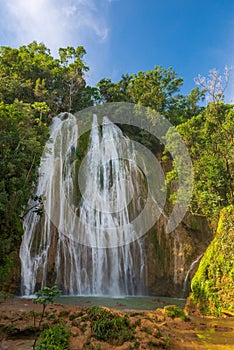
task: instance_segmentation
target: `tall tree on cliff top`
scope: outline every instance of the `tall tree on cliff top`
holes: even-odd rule
[[[217,222],[217,218],[221,209],[234,203],[234,109],[234,105],[224,103],[224,92],[229,75],[226,68],[222,77],[217,70],[212,70],[207,78],[199,76],[197,82],[202,88],[204,92],[208,97],[209,102],[206,108],[198,115],[191,118],[191,119],[177,127],[186,144],[189,149],[193,163],[195,183],[194,184],[193,199],[191,205],[191,210],[197,213],[205,215],[212,221]],[[173,140],[173,129],[167,135],[168,144],[171,148],[175,147]],[[168,176],[168,180],[176,178],[176,168]]]
[[[179,90],[183,83],[183,79],[177,77],[177,73],[173,71],[171,67],[165,69],[160,66],[155,66],[153,70],[148,71],[130,75],[123,75],[120,81],[116,83],[112,82],[111,79],[102,79],[97,85],[99,92],[99,101],[104,102],[116,102],[125,101],[147,107],[149,107],[165,116],[174,124],[178,124],[198,114],[202,108],[198,105],[198,101],[202,98],[203,94],[197,87],[187,96],[180,94]]]

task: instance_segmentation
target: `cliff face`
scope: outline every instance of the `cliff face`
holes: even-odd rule
[[[143,281],[145,293],[151,295],[160,295],[176,297],[184,297],[188,296],[190,289],[190,282],[198,266],[201,256],[205,251],[210,242],[212,237],[211,232],[204,217],[195,217],[188,213],[182,222],[175,231],[169,234],[165,234],[166,220],[161,216],[153,228],[142,238],[144,241],[144,249],[146,268],[145,280]],[[14,293],[19,294],[20,290],[20,265],[18,255],[16,253],[14,268],[9,275],[9,280],[5,285],[4,291],[7,293]],[[56,276],[55,270],[56,256],[56,245],[57,233],[55,229],[54,234],[54,239],[51,243],[49,256],[50,256],[47,267],[49,285],[54,285]],[[40,288],[42,279],[42,275],[39,270],[37,278],[36,289]],[[140,257],[136,256],[134,260],[134,264],[139,265],[136,269],[141,269],[140,262]],[[203,262],[208,253],[205,253],[205,257],[201,260]],[[40,235],[40,226],[38,229],[38,235]],[[219,230],[223,226],[219,224]],[[209,264],[208,259],[205,264]],[[234,239],[232,232],[232,240]],[[227,250],[225,254],[229,254]]]
[[[190,282],[198,266],[199,261],[212,239],[212,235],[205,218],[187,213],[184,219],[175,230],[169,234],[166,233],[167,219],[162,214],[154,226],[145,236],[141,238],[143,252],[138,250],[132,243],[129,249],[132,257],[131,262],[134,267],[136,275],[139,279],[132,279],[137,286],[136,291],[140,294],[159,295],[177,297],[184,297],[188,296],[190,289]],[[73,279],[69,277],[71,265],[78,265],[73,262],[85,260],[83,265],[84,269],[79,265],[76,270],[87,270],[88,277],[92,276],[90,269],[92,252],[89,249],[85,250],[84,258],[75,259],[78,253],[72,257],[68,248],[69,244],[67,237],[63,237],[59,239],[58,231],[51,223],[45,224],[43,217],[36,226],[35,237],[32,243],[32,256],[36,255],[40,245],[43,252],[46,244],[47,253],[46,257],[41,253],[41,265],[38,269],[35,275],[35,286],[36,290],[40,288],[42,283],[52,286],[56,283],[64,293],[70,293],[64,286],[71,284]],[[13,291],[20,292],[20,264],[16,263],[15,268],[17,271],[17,278],[13,277],[10,283]],[[54,206],[54,210],[57,210],[57,215],[61,215],[61,211],[57,209],[60,200],[58,191],[59,183],[55,181],[53,198]],[[141,188],[142,200],[147,196],[147,187],[143,180],[138,184]],[[32,259],[31,269],[26,270],[29,281],[33,279],[32,269],[39,259]],[[170,160],[162,164],[165,170],[171,167]],[[125,271],[128,271],[127,261],[119,262],[120,267],[124,264]],[[114,273],[112,271],[106,274],[108,278]],[[51,235],[46,234],[50,226]],[[57,254],[59,250],[60,260],[57,259]],[[160,161],[161,153],[156,155]],[[6,284],[6,291],[11,290]],[[63,272],[58,276],[58,270]],[[148,213],[154,217],[155,213]],[[46,237],[41,242],[41,237]],[[138,288],[141,283],[143,288]],[[128,281],[128,275],[124,273]],[[145,255],[143,260],[141,255]],[[45,225],[47,231],[43,228]]]
[[[187,302],[187,306],[190,311],[194,310],[197,312],[207,315],[216,315],[220,316],[224,313],[233,314],[234,310],[234,205],[225,208],[221,211],[217,231],[215,237],[206,251],[201,261],[198,269],[191,283],[192,292]]]
[[[196,216],[187,213],[184,219],[175,230],[169,234],[165,234],[166,220],[161,216],[152,230],[145,236],[145,247],[147,258],[148,279],[146,283],[149,295],[160,295],[178,297],[186,297],[190,290],[190,281],[196,270],[200,259],[202,255],[205,251],[211,239],[212,235],[206,220],[204,217]]]

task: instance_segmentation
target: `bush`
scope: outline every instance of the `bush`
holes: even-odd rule
[[[129,320],[127,315],[123,317],[115,314],[108,310],[95,306],[90,309],[88,313],[91,321],[91,327],[93,335],[96,339],[106,341],[111,344],[118,345],[122,345],[126,341],[134,340],[133,327],[130,325]]]
[[[185,315],[184,311],[177,306],[175,305],[164,306],[164,310],[166,314],[166,315],[174,319],[175,318],[180,318],[185,321],[188,321],[188,317]]]
[[[68,350],[69,348],[69,340],[71,333],[68,327],[67,327],[63,325],[57,325],[45,330],[42,334],[36,346],[36,350]]]

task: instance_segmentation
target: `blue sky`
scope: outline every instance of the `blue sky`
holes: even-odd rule
[[[233,67],[226,96],[228,102],[234,102],[234,0],[103,0],[0,0],[0,45],[19,46],[35,40],[44,42],[51,50],[54,56],[59,47],[84,45],[87,52],[86,61],[91,68],[87,78],[92,85],[97,82],[103,77],[110,77],[115,81],[120,79],[123,73],[133,73],[143,70],[151,69],[156,65],[160,65],[167,69],[170,65],[184,79],[183,93],[187,93],[195,86],[194,79],[199,73],[206,76],[213,67],[223,72],[225,64]]]

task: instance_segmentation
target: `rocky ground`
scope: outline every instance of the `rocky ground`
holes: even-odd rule
[[[125,310],[124,311],[112,310],[110,311],[124,317],[127,313],[130,324],[134,326],[134,339],[127,341],[120,345],[98,340],[93,336],[90,325],[90,321],[86,316],[90,308],[73,305],[67,305],[55,303],[47,306],[43,325],[49,327],[62,321],[71,327],[70,350],[88,349],[92,350],[99,349],[103,350],[116,349],[120,350],[143,349],[161,349],[182,350],[211,349],[224,350],[234,349],[234,318],[228,318],[219,323],[217,319],[199,318],[192,317],[188,322],[178,318],[173,319],[167,315],[163,309],[157,309],[153,311]],[[32,300],[22,299],[9,299],[0,301],[0,350],[27,350],[32,348],[42,309],[42,305],[34,304]],[[212,341],[212,335],[217,338],[216,343]],[[207,343],[211,344],[207,347]]]

